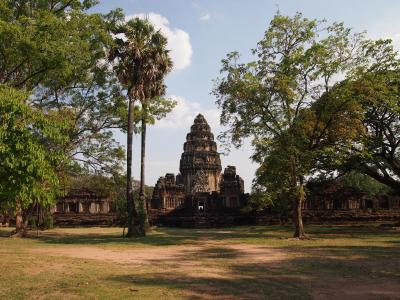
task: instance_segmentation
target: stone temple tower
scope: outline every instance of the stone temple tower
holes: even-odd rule
[[[219,191],[220,176],[222,168],[221,163],[213,133],[203,115],[199,114],[195,119],[190,131],[187,135],[184,145],[184,151],[181,156],[180,165],[180,171],[185,189],[186,194],[192,194],[198,192],[208,192]]]

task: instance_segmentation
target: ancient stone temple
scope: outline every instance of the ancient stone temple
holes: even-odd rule
[[[116,221],[115,203],[106,197],[88,189],[84,188],[71,190],[65,197],[58,199],[58,200],[53,210],[53,216],[56,224],[63,226],[92,225],[111,225]]]
[[[151,201],[151,209],[158,210],[158,213],[167,213],[177,220],[184,217],[189,218],[195,216],[208,219],[212,217],[217,218],[228,213],[238,212],[240,208],[244,206],[247,197],[244,193],[244,182],[236,172],[235,166],[227,166],[222,174],[222,169],[221,162],[214,137],[210,127],[203,115],[199,114],[195,119],[186,137],[186,141],[183,146],[183,151],[180,161],[180,173],[176,176],[171,173],[167,173],[165,177],[160,177],[156,183]],[[176,223],[173,225],[180,225]]]
[[[195,118],[194,123],[186,137],[186,141],[183,146],[184,150],[181,157],[180,164],[180,171],[182,175],[183,182],[186,194],[192,194],[195,192],[208,192],[219,191],[220,174],[222,169],[219,155],[217,151],[217,146],[210,128],[203,115],[200,114]],[[199,189],[201,190],[195,190],[195,188]]]

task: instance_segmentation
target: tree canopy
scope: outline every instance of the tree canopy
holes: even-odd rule
[[[25,142],[30,149],[19,149],[30,152],[13,157],[13,168],[20,168],[46,160],[40,167],[31,167],[25,172],[20,173],[19,180],[30,184],[30,188],[20,188],[25,196],[22,201],[21,195],[13,194],[11,190],[1,190],[7,195],[8,203],[13,208],[17,202],[19,209],[24,209],[30,203],[50,204],[50,200],[54,201],[57,188],[67,172],[71,172],[73,165],[89,169],[94,172],[110,172],[119,168],[123,159],[122,149],[113,138],[112,129],[121,127],[121,117],[124,113],[125,105],[121,87],[108,64],[107,55],[113,41],[109,28],[111,20],[106,16],[87,12],[97,1],[68,1],[27,0],[22,1],[1,1],[0,6],[0,83],[2,87],[2,104],[4,108],[1,117],[2,121],[6,119],[6,110],[13,111],[16,119],[27,120],[27,124],[18,121],[21,136],[12,131],[1,136],[0,146],[16,144],[18,148]],[[52,155],[62,155],[64,159],[51,159]],[[56,129],[62,140],[55,140]],[[3,154],[11,155],[11,151]],[[52,125],[54,132],[50,131]],[[43,137],[38,138],[35,134]]]
[[[379,70],[372,69],[372,70],[363,71],[357,79],[352,81],[349,88],[350,94],[360,102],[363,108],[365,116],[363,120],[363,124],[367,133],[358,142],[354,147],[349,158],[348,163],[343,166],[344,171],[356,169],[372,177],[378,181],[386,185],[396,192],[400,192],[400,151],[399,149],[400,143],[400,72],[399,65],[400,61],[397,57],[394,59],[389,59],[390,55],[381,55],[385,62],[391,61],[392,67]],[[385,47],[392,48],[390,44]],[[382,68],[381,62],[379,67]]]
[[[17,204],[23,209],[27,209],[32,202],[45,206],[52,204],[59,192],[59,181],[56,170],[57,166],[66,159],[62,150],[62,145],[67,141],[67,137],[63,134],[65,123],[62,117],[55,112],[51,111],[46,114],[26,104],[28,93],[6,86],[0,85],[0,185],[0,208],[16,208]],[[53,151],[47,151],[51,147]]]
[[[113,43],[107,18],[99,14],[91,14],[87,12],[97,1],[3,1],[0,6],[0,82],[19,89],[24,89],[31,94],[29,100],[41,110],[57,110],[62,114],[68,114],[70,120],[67,132],[69,140],[64,149],[67,156],[94,171],[109,171],[123,159],[122,150],[112,137],[111,129],[121,127],[121,120],[125,107],[121,89],[107,62],[108,51]]]
[[[338,78],[352,73],[364,46],[363,34],[354,34],[341,23],[323,26],[324,22],[304,18],[300,13],[291,18],[278,13],[272,20],[263,38],[252,52],[257,59],[248,63],[239,63],[239,53],[231,52],[222,62],[221,72],[224,76],[217,81],[213,92],[217,97],[217,104],[222,108],[221,123],[228,127],[220,138],[239,147],[244,138],[251,138],[254,149],[253,159],[259,163],[260,167],[257,172],[256,187],[265,193],[276,194],[286,193],[292,201],[296,237],[304,237],[301,218],[301,206],[304,199],[304,184],[309,176],[338,160],[352,144],[353,140],[362,134],[361,108],[356,100],[342,95],[343,90],[338,87]]]

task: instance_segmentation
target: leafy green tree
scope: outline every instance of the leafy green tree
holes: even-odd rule
[[[45,116],[57,115],[57,120],[63,123],[62,134],[67,139],[61,143],[43,143],[49,153],[56,153],[60,151],[66,156],[57,167],[58,180],[63,181],[68,177],[67,173],[88,171],[99,173],[111,173],[120,168],[123,157],[123,150],[113,138],[112,130],[121,126],[126,109],[121,87],[108,62],[108,51],[114,43],[109,29],[120,15],[118,11],[112,12],[107,16],[87,12],[98,2],[90,0],[63,0],[59,1],[47,0],[0,1],[0,83],[28,93],[29,97],[23,102],[36,112]],[[9,199],[14,199],[12,195]]]
[[[145,204],[145,192],[143,187],[140,192],[141,196],[141,200],[138,206],[139,211],[136,209],[133,198],[132,181],[132,144],[134,124],[133,110],[135,101],[140,101],[142,105],[142,113],[141,117],[142,123],[142,151],[141,186],[144,186],[144,163],[146,128],[150,105],[149,100],[164,95],[163,79],[172,66],[166,48],[167,39],[160,32],[155,30],[152,24],[147,20],[142,20],[138,18],[134,18],[126,23],[116,27],[115,33],[117,34],[116,41],[117,45],[111,53],[110,58],[116,62],[115,69],[119,79],[126,89],[128,98],[127,163],[127,198],[128,220],[128,231],[127,236],[145,236],[147,215]]]
[[[66,155],[94,172],[108,172],[123,160],[123,151],[113,138],[112,129],[121,127],[121,118],[125,113],[125,105],[120,86],[108,64],[107,53],[113,43],[109,30],[111,20],[99,14],[91,14],[87,12],[97,1],[81,1],[20,0],[16,1],[1,1],[0,9],[0,82],[20,89],[24,88],[31,94],[30,101],[41,110],[56,110],[70,120],[66,133],[70,138],[64,149]]]
[[[16,234],[24,235],[26,226],[29,216],[26,211],[32,204],[38,204],[42,206],[47,206],[54,203],[59,191],[59,181],[56,168],[65,158],[61,149],[67,138],[62,134],[63,124],[59,120],[58,115],[50,111],[46,115],[40,111],[26,104],[29,94],[4,85],[0,85],[0,201],[0,205],[3,209],[12,208],[16,214]],[[50,146],[54,151],[47,151]]]
[[[80,70],[92,62],[92,53],[99,55],[100,48],[96,45],[102,45],[106,37],[100,27],[102,27],[103,18],[97,14],[88,15],[86,12],[96,1],[62,1],[18,0],[16,1],[1,1],[0,6],[0,66],[0,82],[19,88],[30,90],[36,87],[64,87],[75,78],[84,75]]]
[[[301,213],[301,208],[305,198],[305,184],[308,178],[324,167],[337,164],[346,152],[343,148],[351,147],[352,141],[362,133],[360,105],[354,100],[341,94],[343,90],[336,88],[338,78],[352,72],[362,52],[364,38],[359,34],[353,34],[339,22],[323,28],[322,23],[305,18],[299,13],[291,18],[278,13],[272,20],[263,38],[253,51],[257,60],[244,64],[239,62],[239,53],[231,52],[222,62],[221,72],[224,76],[218,80],[213,91],[217,98],[217,104],[222,108],[221,123],[228,128],[221,136],[222,140],[239,147],[244,139],[250,137],[254,147],[253,159],[260,164],[256,177],[255,186],[259,192],[269,193],[271,199],[277,199],[281,195],[285,195],[291,203],[295,228],[294,237],[301,239],[305,237]]]
[[[368,63],[360,68],[353,78],[351,78],[346,86],[347,92],[351,97],[356,98],[358,102],[362,105],[364,112],[364,117],[363,122],[366,133],[358,142],[352,150],[348,164],[344,165],[343,171],[354,169],[367,174],[373,178],[389,187],[394,191],[400,193],[400,147],[400,60],[397,51],[393,50],[392,40],[379,40],[369,42],[365,48],[365,56],[368,57]]]

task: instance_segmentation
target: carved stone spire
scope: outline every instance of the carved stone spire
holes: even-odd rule
[[[202,114],[199,114],[195,119],[190,131],[187,135],[186,140],[180,162],[180,171],[182,175],[186,193],[191,194],[198,192],[194,190],[195,184],[195,180],[199,175],[202,175],[202,191],[219,191],[220,174],[222,169],[219,155],[217,151],[217,146],[210,128],[206,120]],[[203,186],[208,183],[207,187]],[[199,189],[198,185],[195,189]]]

